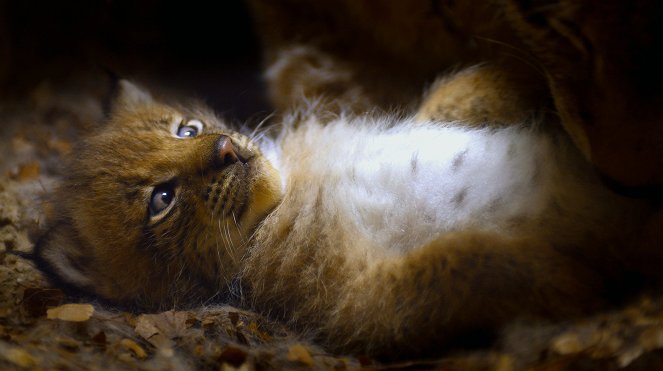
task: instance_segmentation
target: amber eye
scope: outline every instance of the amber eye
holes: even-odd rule
[[[201,121],[195,119],[191,120],[185,121],[179,125],[177,129],[176,136],[180,138],[187,138],[194,137],[200,134],[203,129],[203,125]]]
[[[167,184],[162,184],[155,187],[150,198],[149,207],[150,216],[155,216],[161,213],[168,208],[168,207],[173,201],[175,194],[174,188],[172,184],[166,183]]]

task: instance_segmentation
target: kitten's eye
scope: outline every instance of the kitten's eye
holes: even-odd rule
[[[162,184],[155,187],[152,193],[150,200],[149,206],[150,216],[155,216],[159,214],[165,210],[173,201],[175,194],[174,188],[172,184]]]
[[[187,138],[194,137],[200,134],[203,129],[203,125],[201,121],[195,119],[182,122],[177,129],[176,136],[182,138]]]

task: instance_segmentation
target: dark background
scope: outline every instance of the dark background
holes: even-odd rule
[[[202,98],[225,117],[242,120],[262,114],[269,110],[265,100],[260,73],[259,47],[246,5],[239,0],[212,2],[162,1],[151,0],[131,1],[83,1],[79,2],[0,0],[0,97],[18,99],[35,87],[39,82],[64,80],[87,72],[108,69],[124,77],[133,78],[153,86],[163,87]]]

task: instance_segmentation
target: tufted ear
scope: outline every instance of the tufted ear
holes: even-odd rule
[[[153,103],[154,100],[151,94],[146,90],[131,81],[124,79],[120,79],[117,84],[117,94],[112,104],[112,110],[123,109],[132,110],[140,106]]]
[[[36,244],[34,250],[32,257],[38,268],[46,274],[50,280],[57,285],[87,291],[92,287],[92,282],[89,278],[88,272],[91,268],[92,256],[86,250],[84,245],[73,228],[70,223],[62,221],[55,225],[42,236]]]

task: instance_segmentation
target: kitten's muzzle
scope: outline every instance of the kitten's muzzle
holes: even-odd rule
[[[224,168],[229,166],[238,162],[244,163],[247,161],[241,157],[237,149],[234,145],[229,137],[224,135],[220,135],[216,141],[214,147],[213,162],[216,166],[220,168]]]

